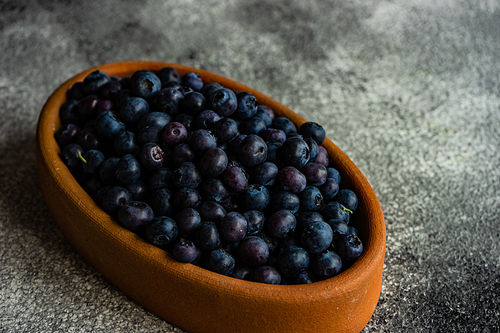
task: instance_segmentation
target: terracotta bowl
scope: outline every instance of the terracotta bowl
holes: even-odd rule
[[[60,151],[53,135],[60,125],[59,108],[66,100],[66,92],[75,82],[80,81],[92,71],[99,69],[113,76],[127,76],[140,69],[158,70],[168,66],[175,68],[181,75],[190,71],[199,73],[205,83],[218,82],[231,89],[251,92],[260,104],[270,106],[278,116],[287,116],[298,126],[306,121],[286,107],[267,96],[242,84],[216,74],[197,69],[170,63],[135,61],[107,64],[89,69],[71,78],[54,91],[42,108],[37,128],[37,168],[41,189],[47,205],[55,221],[65,236],[82,256],[112,283],[147,309],[174,325],[191,332],[360,332],[369,321],[377,304],[381,290],[386,237],[383,214],[377,198],[371,186],[355,164],[334,144],[327,138],[323,145],[329,153],[331,165],[342,174],[342,187],[352,189],[358,194],[360,205],[352,224],[359,229],[365,250],[361,257],[347,270],[330,279],[306,285],[269,285],[239,280],[214,273],[190,264],[177,263],[171,256],[162,250],[149,244],[138,236],[122,227],[96,204],[77,183],[59,156]]]

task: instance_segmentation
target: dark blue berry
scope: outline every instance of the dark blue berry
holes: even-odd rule
[[[175,260],[184,263],[193,263],[197,259],[198,255],[198,250],[196,246],[192,241],[184,239],[180,239],[178,243],[176,243],[172,249],[172,254]]]
[[[157,74],[157,75],[161,82],[172,81],[180,81],[181,77],[179,73],[174,68],[170,67],[166,67],[161,69],[160,69]]]
[[[204,177],[210,178],[214,178],[219,176],[223,174],[227,167],[228,163],[228,158],[224,150],[219,148],[210,148],[205,151],[198,164],[199,169],[201,173]]]
[[[175,241],[178,235],[178,228],[176,222],[172,218],[164,216],[160,216],[152,219],[146,227],[145,232],[145,237],[148,242],[156,246],[161,248],[165,248],[167,244]]]
[[[103,138],[107,140],[112,140],[119,134],[125,131],[125,125],[114,111],[105,111],[97,116],[95,120],[95,129],[99,135]]]
[[[110,79],[109,75],[104,72],[97,70],[92,72],[85,77],[83,81],[82,88],[83,93],[86,95],[96,94],[103,85],[110,81]]]
[[[132,231],[138,231],[142,229],[148,225],[154,217],[154,213],[150,206],[144,202],[136,201],[129,201],[120,207],[118,211],[117,216],[119,223],[126,228]]]
[[[226,117],[233,114],[236,111],[238,104],[237,98],[235,94],[232,90],[225,88],[221,88],[211,93],[207,101],[207,109],[213,110],[222,117]]]
[[[309,224],[305,227],[301,234],[301,244],[308,252],[312,254],[316,254],[325,251],[332,244],[333,238],[333,233],[331,227],[325,222],[320,221],[316,221]]]
[[[254,282],[269,284],[275,285],[279,285],[281,282],[281,276],[278,270],[272,266],[268,265],[264,265],[256,268],[254,270],[251,275],[250,280]]]
[[[142,71],[136,72],[137,74],[132,76],[131,89],[134,95],[135,96],[143,98],[149,100],[156,94],[161,90],[161,82],[159,78],[153,73],[149,71]]]
[[[153,104],[155,105],[159,112],[163,112],[168,114],[171,116],[177,116],[181,111],[181,104],[184,96],[178,89],[172,88],[164,88],[157,93],[154,98]]]
[[[282,239],[292,234],[296,227],[296,219],[294,215],[291,211],[287,210],[279,210],[270,216],[267,221],[267,231],[271,237]]]
[[[236,92],[237,103],[237,107],[233,115],[238,119],[242,120],[252,118],[257,112],[257,101],[255,97],[251,93],[245,92]]]
[[[203,87],[203,82],[200,76],[196,73],[192,72],[187,72],[189,73],[185,73],[181,78],[181,81],[182,85],[190,88],[196,92],[200,92]]]
[[[349,235],[341,235],[337,238],[335,240],[333,244],[335,248],[335,250],[343,260],[351,261],[355,260],[359,258],[363,252],[363,246],[362,242],[358,236],[347,234]]]
[[[199,226],[196,231],[195,237],[196,239],[196,243],[200,249],[207,251],[213,250],[219,247],[221,242],[220,235],[217,227],[214,222],[210,221],[203,221]]]
[[[238,155],[242,164],[246,166],[253,167],[265,162],[267,159],[267,146],[264,140],[256,135],[251,134],[246,136],[239,146],[239,153]]]
[[[241,195],[241,201],[243,206],[247,210],[257,210],[261,211],[265,209],[269,203],[270,199],[270,194],[268,190],[265,186],[258,184],[253,184],[248,187]]]
[[[323,199],[322,195],[320,191],[317,187],[313,186],[307,186],[299,195],[300,202],[300,206],[303,211],[319,211],[322,207],[323,203]]]
[[[186,187],[194,189],[197,188],[201,181],[202,176],[200,172],[197,168],[195,164],[191,162],[184,162],[178,166],[173,172],[172,177],[172,181],[176,187],[181,188]]]
[[[149,106],[148,102],[144,99],[139,97],[131,97],[123,104],[120,110],[120,115],[122,120],[127,123],[134,123],[138,121],[142,117],[149,112]]]
[[[121,184],[126,186],[132,184],[138,180],[141,174],[141,168],[140,164],[132,154],[128,154],[121,157],[117,164],[117,168],[115,173],[117,181]]]
[[[318,145],[322,144],[326,136],[324,128],[320,125],[314,122],[305,122],[299,127],[298,132],[300,134],[305,138],[312,138]]]
[[[159,188],[161,189],[154,190],[151,196],[151,206],[156,216],[170,216],[173,210],[172,197],[172,193],[169,189],[165,188]]]
[[[291,246],[282,250],[279,254],[277,258],[276,266],[279,272],[285,277],[289,277],[294,276],[305,270],[309,267],[310,259],[308,252],[304,249],[300,247],[296,246]]]
[[[310,265],[310,269],[314,275],[320,279],[324,279],[332,277],[338,275],[342,269],[342,259],[336,252],[327,250],[318,254],[318,255],[312,258]]]
[[[205,258],[204,263],[205,268],[209,270],[223,275],[230,276],[234,270],[235,264],[235,260],[233,256],[223,249],[219,248],[208,252]]]

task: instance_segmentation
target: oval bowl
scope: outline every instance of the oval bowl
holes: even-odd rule
[[[65,82],[54,91],[44,105],[38,120],[36,142],[37,166],[40,188],[52,217],[64,235],[81,255],[111,282],[148,310],[176,326],[190,332],[359,332],[366,326],[376,307],[381,290],[386,239],[384,218],[380,204],[370,184],[353,162],[328,138],[322,143],[330,155],[330,165],[337,169],[342,177],[342,188],[352,189],[359,197],[359,207],[351,224],[359,229],[365,252],[351,267],[333,278],[306,285],[270,285],[239,280],[214,273],[193,265],[176,262],[167,252],[149,244],[136,234],[122,227],[96,204],[77,182],[59,156],[60,150],[53,135],[60,125],[59,109],[66,100],[66,92],[76,81],[81,81],[91,72],[98,69],[112,76],[128,76],[137,70],[144,69],[157,71],[164,67],[173,67],[182,75],[187,72],[197,72],[205,83],[217,82],[236,91],[247,91],[253,94],[261,105],[269,105],[278,116],[286,116],[298,126],[307,121],[275,100],[247,86],[219,75],[202,70],[170,63],[143,61],[127,61],[107,64],[88,69]]]

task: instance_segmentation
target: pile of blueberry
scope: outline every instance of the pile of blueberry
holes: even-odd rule
[[[354,192],[340,187],[341,178],[338,171],[330,167],[328,153],[321,145],[325,138],[325,129],[313,122],[307,122],[297,128],[288,118],[276,116],[270,107],[258,104],[256,98],[248,92],[233,91],[217,83],[204,84],[198,74],[190,72],[181,76],[174,68],[166,67],[157,72],[139,70],[129,77],[112,77],[101,71],[94,71],[68,89],[68,99],[59,111],[62,126],[55,133],[63,161],[83,188],[101,207],[124,227],[138,234],[150,243],[170,253],[177,261],[194,264],[214,272],[241,279],[270,284],[303,284],[318,281],[337,275],[356,260],[362,253],[363,247],[357,230],[348,223],[358,207],[358,198]]]

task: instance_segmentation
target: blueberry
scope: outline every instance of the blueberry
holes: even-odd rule
[[[174,88],[164,88],[157,93],[154,98],[153,103],[155,105],[159,112],[163,112],[168,114],[172,116],[177,116],[181,112],[180,108],[184,95],[178,90]]]
[[[288,210],[279,210],[270,216],[267,221],[267,231],[271,237],[282,239],[292,234],[296,227],[296,219],[293,213]]]
[[[130,185],[137,181],[141,174],[141,168],[140,164],[132,154],[127,154],[119,158],[120,159],[117,164],[117,168],[115,174],[118,182],[123,185]]]
[[[190,146],[195,153],[195,154],[202,155],[206,151],[211,148],[217,148],[217,141],[215,137],[211,131],[201,129],[193,132],[190,137],[188,142]]]
[[[168,146],[174,146],[180,143],[186,142],[188,139],[188,133],[186,129],[183,124],[174,121],[169,123],[161,130],[159,134],[163,143]]]
[[[350,234],[350,230],[348,225],[344,222],[335,219],[331,219],[326,221],[327,225],[328,223],[332,229],[333,237],[334,241],[342,235],[345,235]]]
[[[194,163],[190,162],[184,162],[178,166],[173,172],[172,176],[172,180],[175,186],[179,188],[187,187],[193,189],[197,188],[201,181],[201,174]]]
[[[313,276],[307,271],[303,271],[298,274],[288,278],[288,283],[291,284],[296,285],[305,284],[309,284],[315,282],[315,280]]]
[[[277,153],[280,161],[286,166],[292,166],[298,169],[303,168],[309,161],[310,157],[310,153],[309,148],[306,142],[298,137],[292,137],[285,140]]]
[[[241,199],[243,206],[248,210],[257,210],[261,211],[265,209],[269,203],[270,199],[270,194],[268,190],[265,186],[259,184],[255,184],[249,186],[243,193],[242,191]]]
[[[71,143],[71,144],[66,145],[62,151],[61,156],[63,161],[68,167],[73,168],[77,167],[77,166],[81,165],[82,161],[81,157],[85,152],[83,148],[79,145],[75,143]]]
[[[96,109],[96,107],[100,99],[97,95],[90,95],[83,98],[83,99],[79,101],[79,113],[82,118],[82,119],[87,120],[94,118],[97,114]]]
[[[181,78],[180,74],[174,68],[170,67],[167,67],[160,69],[157,74],[157,75],[161,82],[172,81],[176,81],[180,82]]]
[[[195,119],[196,125],[199,129],[208,129],[212,127],[217,121],[221,119],[221,118],[218,114],[211,110],[204,110],[197,115]]]
[[[149,71],[142,71],[136,72],[137,74],[132,76],[131,89],[134,95],[134,96],[143,98],[149,100],[156,94],[161,90],[161,82],[159,78],[153,73]]]
[[[260,238],[256,236],[248,236],[241,240],[238,245],[238,257],[241,261],[243,263],[251,267],[256,267],[261,266],[266,264],[269,258],[269,250],[268,246],[265,241]]]
[[[162,129],[162,128],[155,126],[147,126],[138,130],[137,138],[138,142],[139,145],[143,145],[147,143],[160,143],[160,135],[159,135]]]
[[[163,167],[157,170],[152,170],[147,177],[147,183],[149,188],[153,191],[158,189],[165,188],[172,190],[175,188],[171,179],[172,173],[173,171],[167,167]]]
[[[156,246],[161,248],[165,248],[167,244],[175,241],[178,235],[178,227],[176,223],[172,218],[164,216],[160,216],[152,219],[146,227],[145,232],[145,237],[148,242]]]
[[[184,187],[174,193],[173,200],[174,205],[177,209],[188,208],[195,208],[199,206],[201,202],[202,198],[198,191],[192,188]]]
[[[85,93],[83,91],[83,82],[81,81],[74,83],[71,87],[67,92],[67,96],[68,100],[79,100],[85,97]]]
[[[335,250],[343,260],[352,261],[358,259],[361,255],[363,251],[363,246],[362,242],[358,236],[347,234],[349,235],[341,235],[337,238],[333,244],[335,248]]]
[[[111,80],[99,87],[99,94],[103,99],[108,100],[114,100],[119,91],[122,89],[122,85],[119,81]]]
[[[135,133],[130,131],[125,131],[115,136],[114,141],[114,150],[117,156],[122,156],[128,154],[136,154],[139,150],[139,142]]]
[[[320,186],[326,182],[327,176],[327,170],[325,166],[321,164],[313,162],[309,162],[301,169],[301,173],[302,172],[306,178],[308,185],[315,186]]]
[[[59,146],[61,149],[65,147],[67,145],[75,142],[76,138],[77,135],[80,130],[80,129],[77,125],[73,124],[66,124],[59,127],[55,134],[56,141],[58,142]]]
[[[221,84],[214,82],[212,83],[211,83],[204,85],[201,91],[201,92],[207,100],[211,94],[217,90],[218,90],[224,87]]]
[[[102,192],[102,196],[101,203],[103,210],[110,215],[115,216],[118,212],[118,211],[122,206],[130,201],[130,192],[123,187],[119,186],[111,186],[104,191],[106,192]]]
[[[288,210],[294,214],[298,212],[299,208],[300,208],[301,202],[298,196],[288,191],[280,191],[273,195],[271,202],[271,204],[273,211],[284,210],[282,209]]]
[[[150,199],[150,195],[149,190],[145,182],[140,179],[133,184],[125,187],[130,192],[131,198],[131,200],[136,201],[142,201],[146,202]]]
[[[239,129],[240,133],[245,134],[251,134],[260,135],[265,129],[266,131],[266,126],[263,120],[255,116],[241,122],[239,125]],[[267,141],[269,140],[264,140]]]
[[[160,128],[162,128],[172,120],[172,118],[169,114],[162,112],[150,112],[143,115],[137,123],[137,130],[139,131],[143,128],[149,126],[154,126]]]
[[[195,154],[191,147],[190,147],[188,143],[180,143],[173,148],[171,153],[172,165],[177,166],[182,163],[185,162],[194,162],[196,158]]]
[[[226,117],[233,114],[236,111],[238,104],[237,98],[235,94],[232,90],[225,88],[220,88],[209,95],[207,102],[207,108],[214,111],[222,117]]]
[[[120,115],[122,120],[127,123],[134,123],[138,121],[142,117],[149,112],[149,106],[148,102],[144,99],[139,97],[132,97],[127,100],[122,106],[120,110]]]
[[[326,251],[320,253],[316,256],[311,259],[310,268],[314,275],[320,279],[324,279],[332,277],[338,275],[342,269],[342,259],[338,254],[333,251],[326,250]]]
[[[273,185],[278,174],[278,167],[274,163],[270,162],[264,162],[253,169],[251,173],[251,181],[256,184],[261,184],[267,186]]]
[[[230,276],[234,270],[235,264],[235,260],[233,256],[223,249],[219,248],[208,252],[206,257],[204,261],[204,266],[209,270],[223,275]]]
[[[129,201],[120,207],[118,211],[117,216],[119,223],[126,228],[132,231],[138,231],[142,229],[148,225],[154,217],[154,213],[150,206],[144,202],[136,201]]]
[[[206,109],[205,107],[206,101],[205,97],[200,93],[196,91],[190,93],[185,95],[182,101],[182,108],[184,112],[193,116],[197,115]]]
[[[235,138],[239,133],[238,128],[238,124],[233,118],[223,117],[212,126],[211,130],[217,138],[219,142],[228,142]]]
[[[235,117],[241,120],[248,119],[254,116],[257,112],[257,101],[255,97],[251,93],[247,92],[236,92],[237,103],[237,107],[234,113]]]
[[[187,129],[188,133],[192,132],[195,128],[195,120],[194,116],[191,115],[186,113],[181,113],[175,117],[175,121],[180,123],[183,124],[186,129]]]
[[[192,241],[181,238],[172,248],[172,254],[175,260],[184,263],[193,263],[197,259],[198,255],[198,250],[196,246]]]
[[[311,138],[304,138],[303,140],[306,142],[309,148],[310,152],[310,161],[314,161],[316,158],[319,152],[319,147],[317,143]]]
[[[82,90],[85,95],[89,95],[98,93],[99,89],[105,84],[110,81],[110,77],[104,72],[97,70],[95,70],[89,74],[84,78],[82,86]]]
[[[338,202],[334,201],[324,204],[320,212],[326,220],[336,219],[335,220],[341,221],[347,224],[349,223],[350,215],[350,213],[346,210],[344,206]]]
[[[243,213],[243,215],[247,221],[247,236],[254,235],[261,231],[263,228],[266,221],[266,217],[264,213],[260,211],[254,210],[250,210]]]
[[[285,277],[289,277],[294,276],[305,270],[309,267],[310,259],[309,255],[306,250],[300,247],[296,246],[291,246],[282,250],[278,255],[276,265],[279,272]]]
[[[79,104],[78,100],[72,99],[70,99],[62,105],[59,111],[59,113],[60,119],[62,124],[81,124],[84,120],[79,110]]]
[[[220,203],[231,194],[222,180],[219,178],[213,178],[205,180],[201,186],[201,191],[203,196],[205,200],[216,201],[214,202]]]
[[[320,221],[316,221],[307,225],[304,229],[301,234],[301,244],[308,252],[312,254],[316,254],[325,251],[332,244],[333,238],[333,233],[331,227],[325,222]]]
[[[248,186],[248,176],[244,169],[238,166],[233,166],[227,168],[224,173],[223,178],[224,182],[226,186],[230,191],[237,192],[242,192],[246,190]]]
[[[328,167],[327,170],[327,177],[330,178],[334,179],[339,185],[341,182],[341,176],[339,172],[336,169],[332,167]]]
[[[97,132],[96,127],[85,127],[78,132],[75,138],[75,143],[79,144],[84,150],[98,149],[102,149],[103,144],[103,139]]]
[[[185,208],[178,211],[174,218],[178,228],[178,232],[181,237],[188,239],[194,239],[197,229],[200,225],[202,221],[201,216],[198,211],[192,208]]]
[[[201,174],[205,177],[210,178],[214,178],[219,176],[223,174],[227,168],[228,162],[228,158],[224,150],[217,148],[210,148],[205,151],[198,164]]]
[[[260,105],[258,106],[257,107],[257,111],[255,115],[257,117],[258,117],[263,120],[267,128],[268,127],[272,125],[273,118],[271,116],[272,111],[273,112],[268,106],[264,106]],[[267,110],[269,109],[271,113],[269,113]]]
[[[83,163],[82,167],[84,172],[90,174],[94,174],[98,172],[100,166],[104,161],[106,159],[104,153],[98,150],[90,150],[84,153],[83,156]]]
[[[281,143],[277,142],[266,142],[266,144],[268,148],[268,152],[266,161],[269,162],[271,162],[277,165],[279,164],[281,165],[280,161],[279,163],[278,161],[277,154],[276,154],[279,149],[282,145]]]
[[[201,225],[197,228],[195,238],[196,236],[196,242],[199,248],[205,251],[210,251],[215,249],[219,247],[221,242],[220,235],[217,227],[214,222],[210,221],[205,221],[200,224]]]
[[[203,82],[199,75],[197,73],[191,72],[187,72],[181,77],[181,81],[182,85],[190,88],[196,92],[200,92],[203,87]]]
[[[97,131],[98,135],[107,140],[111,140],[119,134],[125,131],[125,125],[114,111],[105,111],[97,116],[95,120],[95,130]]]
[[[281,283],[281,276],[278,270],[272,266],[268,265],[265,265],[255,268],[251,275],[250,280],[254,282],[269,284],[278,285]]]
[[[232,274],[230,276],[237,279],[244,280],[249,280],[251,275],[253,271],[253,269],[246,265],[236,262],[235,267]]]
[[[318,145],[322,144],[326,136],[324,128],[320,125],[314,122],[308,122],[303,123],[299,128],[297,133],[301,134],[304,138],[312,138]]]
[[[298,170],[292,166],[287,166],[280,170],[278,174],[278,178],[283,189],[297,194],[301,192],[305,189],[307,185],[307,181],[304,175]]]
[[[322,195],[320,191],[317,187],[313,186],[308,186],[299,194],[300,204],[303,211],[319,211],[322,207],[323,203],[323,199]]]
[[[358,206],[358,199],[356,195],[352,190],[347,189],[343,189],[339,191],[337,195],[334,199],[344,206],[344,207],[348,209],[353,213],[357,210]]]
[[[250,167],[254,167],[260,164],[265,162],[267,158],[267,145],[263,139],[256,135],[251,134],[246,136],[239,146],[239,154],[240,162],[245,165]]]
[[[321,164],[328,168],[329,164],[329,157],[328,153],[324,147],[323,146],[319,146],[318,149],[318,154],[314,162]]]
[[[117,183],[116,174],[117,165],[119,160],[119,157],[109,157],[100,165],[99,170],[99,175],[102,182],[106,185],[116,184]]]
[[[297,230],[299,234],[301,234],[303,229],[309,224],[316,221],[324,221],[324,219],[322,215],[318,212],[301,212],[296,216],[297,224],[296,230]]]
[[[273,128],[266,128],[260,132],[260,136],[267,142],[277,142],[281,144],[287,139],[286,135],[282,130]]]
[[[326,178],[325,183],[320,186],[319,187],[325,201],[329,201],[335,198],[339,190],[339,184],[335,179],[331,178]]]
[[[236,243],[240,241],[245,237],[247,230],[247,221],[245,217],[241,214],[237,212],[234,211],[227,213],[221,221],[219,228],[221,238],[224,242],[228,244],[232,244]]]
[[[197,209],[202,220],[205,221],[211,221],[220,226],[220,223],[226,214],[226,211],[222,205],[214,201],[206,200],[201,203],[201,204]]]
[[[292,121],[285,117],[278,117],[273,120],[271,127],[274,128],[282,130],[287,136],[293,133],[297,133],[297,129],[295,125],[294,125]]]
[[[154,190],[151,196],[151,206],[156,216],[170,216],[173,210],[172,197],[172,193],[169,189],[165,188],[159,188],[161,189]]]

